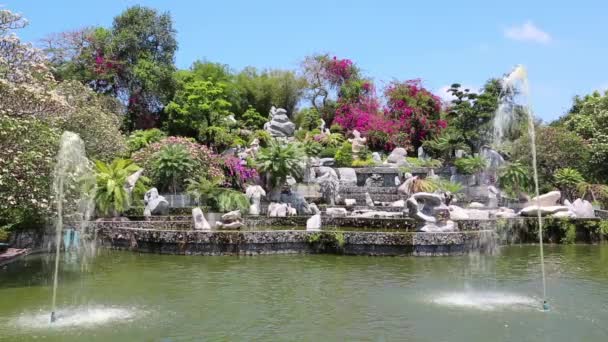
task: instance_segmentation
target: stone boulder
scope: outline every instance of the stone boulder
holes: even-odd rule
[[[287,114],[286,110],[281,108],[277,109],[274,107],[272,107],[270,112],[271,120],[264,125],[264,129],[269,132],[271,136],[276,137],[292,137],[294,134],[296,126],[293,122],[291,122]]]
[[[541,216],[546,216],[555,214],[559,212],[568,212],[569,208],[566,206],[552,205],[554,206],[543,206],[539,207],[534,205],[523,208],[519,213],[521,216],[532,217],[537,216],[539,211],[540,211]]]
[[[564,203],[575,216],[579,218],[595,218],[595,211],[591,203],[588,201],[578,198],[572,204],[569,200],[565,200]]]
[[[390,207],[405,207],[405,200],[398,200],[389,204]]]
[[[221,217],[221,221],[225,223],[230,223],[236,221],[240,221],[242,217],[240,210],[235,210],[224,214]]]
[[[473,209],[479,209],[487,207],[483,204],[479,202],[472,202],[466,207]]]
[[[468,211],[458,206],[453,205],[449,205],[451,206],[448,206],[450,213],[450,219],[455,220],[465,220],[469,219]]]
[[[198,207],[192,209],[192,213],[194,224],[194,229],[197,230],[210,230],[211,228],[210,224],[208,222],[204,216],[203,211],[199,208]]]
[[[385,162],[385,164],[396,166],[409,166],[409,165],[406,159],[407,155],[407,150],[403,148],[399,147],[398,147],[394,149],[393,150],[388,157]]]
[[[340,183],[343,185],[356,186],[357,182],[357,176],[355,170],[352,168],[338,168],[337,170],[339,175]]]
[[[306,230],[309,231],[320,231],[321,225],[321,216],[320,214],[316,214],[307,220],[306,225]]]
[[[539,196],[537,201],[537,197],[532,198],[527,205],[528,206],[532,206],[539,205],[542,207],[547,207],[554,206],[558,203],[561,198],[561,192],[559,191],[552,191],[545,194]]]
[[[367,206],[372,207],[374,206],[374,203],[369,192],[366,192],[365,194],[365,198],[366,204]]]
[[[356,199],[352,199],[346,198],[348,199],[344,199],[345,206],[348,207],[352,207],[356,206]]]
[[[403,217],[403,214],[400,212],[377,211],[366,211],[360,213],[356,215],[356,217],[365,218],[394,218]]]
[[[321,166],[330,167],[334,166],[335,164],[335,159],[333,158],[327,157],[325,158],[320,158],[319,162]]]
[[[169,204],[167,200],[162,196],[161,196],[156,188],[151,188],[144,196],[144,201],[145,207],[144,212],[144,216],[159,215],[167,215],[169,211]]]
[[[345,217],[348,215],[348,211],[344,208],[337,208],[333,207],[331,208],[327,208],[325,212],[326,214],[327,215],[331,217]]]
[[[309,206],[310,210],[313,215],[320,214],[321,211],[319,209],[315,203],[310,203]]]
[[[283,203],[281,203],[271,202],[268,207],[267,216],[272,217],[286,217],[287,215],[288,209],[287,204]]]
[[[249,185],[246,190],[246,195],[250,202],[249,214],[256,216],[260,214],[260,204],[261,198],[266,196],[266,192],[261,186],[257,185]]]
[[[377,152],[372,152],[372,159],[375,164],[378,165],[382,163],[382,159],[379,153]]]

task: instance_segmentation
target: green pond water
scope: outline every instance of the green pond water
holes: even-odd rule
[[[61,262],[58,321],[51,325],[49,321],[53,258],[48,255],[33,255],[0,269],[0,340],[7,341],[445,341],[608,341],[608,245],[549,246],[545,249],[550,312],[541,312],[538,246],[515,246],[504,248],[495,256],[421,257],[365,257],[322,255],[288,255],[241,257],[168,256],[103,250],[83,269],[79,261],[65,255]]]

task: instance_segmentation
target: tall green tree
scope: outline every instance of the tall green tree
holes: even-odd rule
[[[468,146],[472,153],[477,153],[483,145],[489,143],[492,129],[491,124],[498,106],[501,89],[500,81],[496,79],[491,79],[486,82],[482,91],[478,93],[463,87],[458,83],[452,84],[448,92],[450,92],[454,98],[447,116],[450,118],[449,125],[452,129],[458,133],[460,140]]]
[[[227,95],[225,92],[225,86],[221,83],[216,83],[210,80],[204,80],[198,79],[191,71],[179,71],[176,76],[177,84],[177,90],[173,99],[165,108],[167,119],[165,126],[168,132],[173,135],[193,137],[197,137],[208,128],[214,126],[221,126],[225,124],[225,119],[230,113],[231,104],[227,100]]]

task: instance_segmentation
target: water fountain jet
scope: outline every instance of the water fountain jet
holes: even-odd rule
[[[528,132],[531,143],[531,150],[534,182],[536,201],[536,206],[540,208],[540,198],[538,174],[537,163],[536,138],[533,113],[531,111],[530,95],[527,71],[522,65],[517,65],[502,81],[502,89],[499,106],[496,113],[494,121],[494,143],[502,143],[507,132],[513,127],[516,120],[516,107],[512,102],[505,100],[512,96],[518,95],[518,91],[525,99],[525,104],[522,108],[527,118]],[[546,296],[546,280],[544,264],[543,239],[542,229],[543,225],[541,211],[537,209],[537,217],[539,225],[538,233],[539,237],[541,271],[542,277],[543,309],[548,311],[548,307]]]
[[[55,257],[52,300],[50,320],[51,324],[57,320],[56,309],[56,299],[58,283],[58,277],[61,242],[65,213],[72,208],[64,208],[65,204],[75,204],[65,199],[67,194],[69,198],[75,195],[77,208],[73,208],[73,212],[77,212],[81,213],[80,222],[86,222],[92,212],[91,196],[82,196],[88,190],[83,184],[92,179],[90,162],[86,156],[84,143],[77,134],[65,130],[61,137],[59,150],[56,157],[56,163],[54,168],[53,193],[55,197],[57,214],[55,225]],[[85,228],[81,223],[81,229]]]

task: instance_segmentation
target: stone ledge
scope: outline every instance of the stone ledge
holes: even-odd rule
[[[135,250],[133,251],[172,254],[203,255],[241,255],[303,253],[330,253],[360,255],[444,255],[463,254],[471,251],[492,252],[495,246],[492,232],[423,233],[419,232],[343,232],[329,231],[313,232],[293,230],[273,231],[167,231],[127,228],[98,228],[98,237],[102,245],[113,248]]]

